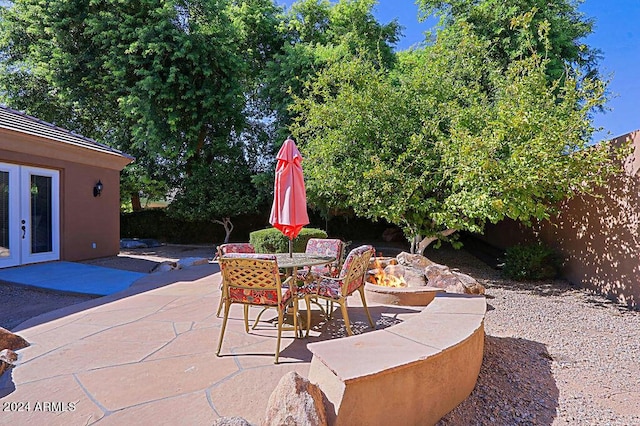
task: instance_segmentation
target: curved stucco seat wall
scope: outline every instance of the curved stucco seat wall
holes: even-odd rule
[[[319,385],[326,396],[328,404],[327,409],[330,425],[388,425],[392,424],[413,425],[426,425],[433,424],[467,398],[475,386],[482,362],[484,341],[484,321],[486,302],[484,297],[444,293],[438,295],[421,313],[405,322],[386,329],[340,339],[309,344],[308,348],[313,354],[308,380]]]

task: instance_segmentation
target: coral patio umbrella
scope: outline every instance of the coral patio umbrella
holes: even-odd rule
[[[274,198],[269,222],[289,238],[289,252],[292,253],[292,241],[299,233],[303,226],[309,223],[307,211],[305,186],[301,163],[302,157],[293,140],[290,136],[282,146],[277,155],[277,163],[275,175]]]

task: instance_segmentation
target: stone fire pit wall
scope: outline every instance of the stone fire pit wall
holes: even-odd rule
[[[308,347],[313,354],[309,375],[310,382],[317,384],[325,394],[328,400],[327,413],[329,424],[336,425],[366,424],[371,425],[432,425],[466,399],[475,386],[482,362],[484,339],[484,316],[487,308],[484,296],[439,293],[424,311],[405,322],[386,329],[349,337],[309,344]]]

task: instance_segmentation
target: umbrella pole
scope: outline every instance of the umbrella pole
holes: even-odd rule
[[[290,258],[292,258],[293,248],[293,246],[292,239],[289,239],[289,250]]]

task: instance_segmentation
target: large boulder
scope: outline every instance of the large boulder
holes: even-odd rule
[[[199,265],[208,264],[208,259],[199,257],[189,257],[185,258],[182,258],[178,260],[176,269],[182,269],[190,267]]]
[[[265,419],[261,425],[266,426],[322,426],[327,425],[327,421],[322,391],[315,385],[295,372],[289,372],[283,376],[269,398]]]
[[[9,349],[5,349],[0,352],[0,376],[7,370],[13,366],[17,360],[17,354],[13,351]]]
[[[28,342],[20,336],[12,333],[10,331],[0,327],[0,376],[7,370],[15,364],[17,356],[14,351],[30,346]]]
[[[0,350],[5,349],[18,350],[29,346],[29,344],[26,340],[19,336],[1,327],[0,328]]]
[[[433,264],[428,266],[424,269],[424,273],[427,278],[429,286],[440,288],[450,293],[473,294],[485,294],[485,288],[474,279],[468,275],[453,271],[452,272],[448,266],[437,264]]]
[[[398,254],[396,258],[399,264],[420,269],[423,269],[430,265],[434,265],[434,262],[424,256],[417,254],[412,254],[405,252],[401,252],[403,253]]]

